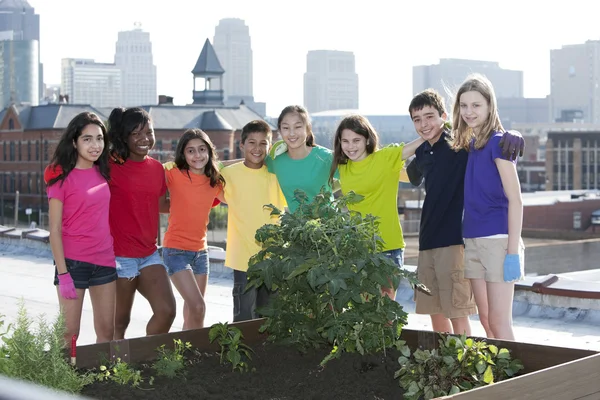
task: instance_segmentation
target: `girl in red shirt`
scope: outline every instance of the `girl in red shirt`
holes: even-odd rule
[[[155,143],[155,139],[152,122],[147,112],[140,108],[116,108],[111,113],[109,119],[109,138],[111,143],[110,180],[111,197],[109,217],[117,264],[117,289],[114,340],[123,339],[130,320],[131,311],[136,291],[140,292],[149,302],[153,312],[146,329],[147,335],[167,333],[171,327],[176,313],[176,306],[170,282],[161,258],[157,250],[157,237],[159,226],[159,210],[167,204],[165,175],[162,164],[148,155]]]
[[[184,299],[184,330],[202,328],[204,324],[205,308],[204,296],[206,291],[209,268],[209,259],[207,247],[207,227],[209,220],[209,214],[215,199],[222,190],[225,181],[219,172],[215,148],[207,134],[199,129],[189,129],[183,134],[178,143],[175,154],[175,167],[166,171],[166,180],[170,198],[169,221],[163,244],[163,259],[173,283]]]

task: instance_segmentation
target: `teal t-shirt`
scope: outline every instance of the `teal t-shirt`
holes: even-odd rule
[[[282,191],[286,199],[290,212],[294,212],[299,207],[299,202],[295,199],[294,192],[297,189],[304,191],[312,201],[324,185],[328,191],[333,191],[328,182],[331,167],[333,159],[333,154],[329,149],[319,146],[315,146],[305,158],[296,160],[289,157],[287,152],[280,155],[274,159],[267,155],[265,162],[270,173],[275,173]],[[339,175],[337,171],[335,177],[337,179]]]

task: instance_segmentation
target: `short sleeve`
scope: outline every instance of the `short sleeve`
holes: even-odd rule
[[[514,164],[516,164],[518,160],[511,160],[506,157],[502,154],[502,147],[500,146],[500,142],[502,138],[502,134],[496,134],[495,136],[491,137],[489,142],[488,145],[492,147],[491,148],[492,160],[495,161],[496,159],[500,159],[508,161],[510,161]]]
[[[174,169],[166,170],[164,172],[166,184],[168,186],[170,186],[171,185],[173,181],[173,177],[172,175],[174,170],[177,170],[177,168],[172,168]]]
[[[65,194],[65,190],[66,182],[64,181],[57,181],[57,182],[47,187],[47,195],[48,199],[54,198],[55,199],[60,200],[64,205]]]
[[[386,161],[391,169],[400,173],[404,166],[404,161],[402,158],[402,154],[404,146],[404,143],[394,143],[383,148],[378,152],[382,152],[385,157]]]

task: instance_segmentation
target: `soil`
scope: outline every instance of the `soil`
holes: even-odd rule
[[[148,385],[148,378],[156,373],[150,369],[143,369],[144,383],[138,388],[123,386],[110,382],[98,382],[85,388],[82,394],[95,399],[140,399],[149,400],[156,399],[167,400],[171,399],[250,400],[315,400],[319,399],[370,400],[388,400],[402,399],[403,392],[394,376],[394,372],[399,368],[397,361],[399,354],[393,351],[377,355],[342,354],[340,358],[328,362],[325,367],[318,366],[328,350],[312,350],[304,354],[292,348],[263,343],[255,346],[251,365],[256,371],[247,373],[232,372],[230,364],[220,365],[218,354],[203,353],[191,358],[192,365],[187,366],[183,377],[171,379],[155,377],[152,387]]]

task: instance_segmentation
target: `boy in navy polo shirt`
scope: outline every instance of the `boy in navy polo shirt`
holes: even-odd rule
[[[470,281],[464,277],[464,244],[462,232],[462,223],[464,203],[464,180],[468,156],[468,151],[453,151],[447,141],[450,131],[446,125],[447,115],[442,97],[431,88],[416,95],[410,103],[409,110],[416,131],[426,141],[415,151],[415,158],[406,169],[412,185],[418,186],[424,177],[426,193],[422,211],[419,236],[418,279],[431,290],[431,296],[415,291],[416,314],[430,314],[433,331],[471,335],[469,316],[477,312]],[[523,148],[523,139],[519,133],[507,133],[503,143],[513,159]],[[487,322],[482,320],[482,325],[486,326]]]

